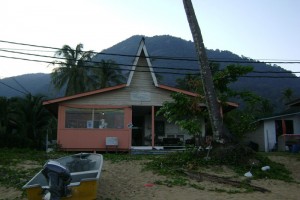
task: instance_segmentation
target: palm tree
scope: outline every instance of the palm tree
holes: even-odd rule
[[[11,112],[13,121],[18,133],[19,137],[31,143],[26,145],[37,148],[40,148],[43,140],[42,140],[45,133],[45,129],[49,123],[52,116],[45,108],[42,103],[45,97],[41,95],[33,96],[31,94],[27,94],[24,98],[19,97],[14,99],[11,103],[11,107],[13,108]]]
[[[103,88],[108,87],[119,84],[123,83],[125,80],[125,78],[122,73],[121,70],[117,64],[112,60],[103,60],[103,59],[98,63],[97,63],[93,69],[94,84],[97,84],[93,87],[98,88]]]
[[[191,0],[183,0],[184,7],[190,28],[194,41],[198,57],[200,63],[199,67],[203,84],[204,93],[206,98],[208,111],[209,111],[209,115],[212,126],[213,134],[215,140],[224,142],[221,139],[230,139],[229,136],[225,135],[225,130],[223,125],[222,118],[220,111],[220,106],[217,99],[217,95],[214,87],[212,73],[209,64],[200,28],[194,10]]]
[[[51,74],[52,82],[56,89],[60,90],[64,87],[66,87],[65,95],[71,95],[91,90],[93,84],[92,80],[89,75],[90,71],[88,66],[91,60],[94,55],[94,51],[83,51],[83,44],[78,44],[74,50],[69,45],[64,45],[61,49],[57,51],[55,55],[65,60],[64,62],[54,61],[54,64],[59,64],[59,67],[55,68]]]
[[[281,101],[282,100],[285,104],[286,103],[290,102],[293,98],[294,93],[292,89],[290,88],[286,88],[282,93]]]

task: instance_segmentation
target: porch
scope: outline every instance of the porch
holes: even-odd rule
[[[294,153],[298,153],[300,150],[300,134],[284,134],[278,137],[278,151],[289,151]]]
[[[185,146],[171,146],[173,147],[167,146],[168,147],[160,146],[149,147],[143,146],[132,146],[130,150],[130,154],[137,155],[146,155],[144,154],[151,155],[161,155],[176,152],[181,152],[186,150]]]

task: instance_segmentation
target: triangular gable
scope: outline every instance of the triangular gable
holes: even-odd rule
[[[139,59],[143,53],[144,53],[147,63],[148,66],[150,71],[153,82],[156,87],[158,86],[157,78],[156,77],[153,69],[152,66],[149,56],[148,52],[145,45],[145,40],[146,39],[142,38],[134,61],[128,78],[126,86],[130,86],[132,79],[138,63]]]

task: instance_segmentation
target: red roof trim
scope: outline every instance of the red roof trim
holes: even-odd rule
[[[239,104],[232,102],[228,102],[228,101],[225,103],[233,107],[239,107]]]
[[[176,88],[170,87],[171,86],[162,85],[158,85],[158,89],[159,88],[171,91],[176,92],[182,93],[190,96],[194,96],[195,97],[199,95],[196,93],[191,92]]]
[[[104,88],[97,90],[92,91],[78,94],[73,95],[59,98],[50,100],[47,100],[43,102],[43,105],[46,105],[61,102],[74,99],[88,96],[101,93],[115,90],[120,89],[126,87],[126,84],[121,84],[116,86]]]
[[[171,87],[169,86],[163,85],[159,85],[158,87],[163,89],[175,92],[183,93],[184,94],[195,97],[199,95],[199,94],[183,90],[176,88]],[[239,105],[237,103],[231,102],[226,102],[227,105],[234,107],[238,107]]]

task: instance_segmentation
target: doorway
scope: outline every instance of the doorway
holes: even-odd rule
[[[133,123],[132,132],[132,146],[151,146],[151,106],[133,106],[132,109],[132,125]]]

